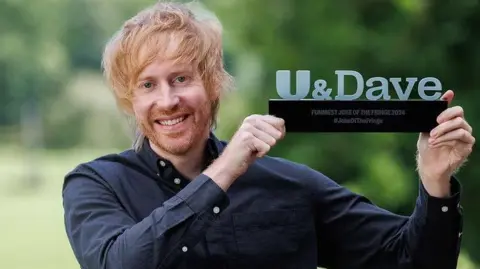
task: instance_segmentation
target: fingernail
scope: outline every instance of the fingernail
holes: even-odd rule
[[[435,137],[437,134],[437,132],[436,131],[432,131],[430,135],[431,137]]]
[[[430,143],[432,143],[436,140],[433,138],[429,138],[428,141]]]

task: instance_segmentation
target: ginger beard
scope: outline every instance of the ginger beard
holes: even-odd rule
[[[160,150],[175,155],[184,155],[188,152],[195,146],[195,142],[209,135],[211,103],[207,98],[202,102],[197,103],[195,107],[189,106],[181,102],[176,108],[170,111],[161,111],[157,108],[153,107],[149,110],[147,119],[137,118],[138,127],[154,147],[156,147]],[[157,119],[164,117],[169,117],[182,114],[187,116],[182,122],[178,123],[180,127],[173,130],[168,130],[168,126],[164,126]]]

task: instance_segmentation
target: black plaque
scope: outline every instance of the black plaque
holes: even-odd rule
[[[392,100],[384,101],[356,100],[349,101],[329,100],[310,100],[306,99],[298,100],[276,99],[271,99],[269,102],[269,114],[285,119],[286,132],[403,132],[428,132],[438,125],[436,120],[439,114],[449,107],[447,101],[439,100],[432,101],[420,100]]]

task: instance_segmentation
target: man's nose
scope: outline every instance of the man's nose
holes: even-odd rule
[[[174,90],[170,85],[166,85],[164,86],[162,85],[161,89],[157,98],[156,103],[159,108],[166,110],[170,110],[174,108],[178,105],[179,101],[179,97],[178,96]]]

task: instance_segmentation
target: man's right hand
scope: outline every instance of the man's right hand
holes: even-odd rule
[[[247,171],[249,165],[257,158],[265,156],[276,143],[285,136],[285,124],[283,119],[268,115],[252,115],[247,117],[234,135],[221,155],[211,166],[204,171],[204,174],[213,179],[225,192],[231,184],[241,175]]]

